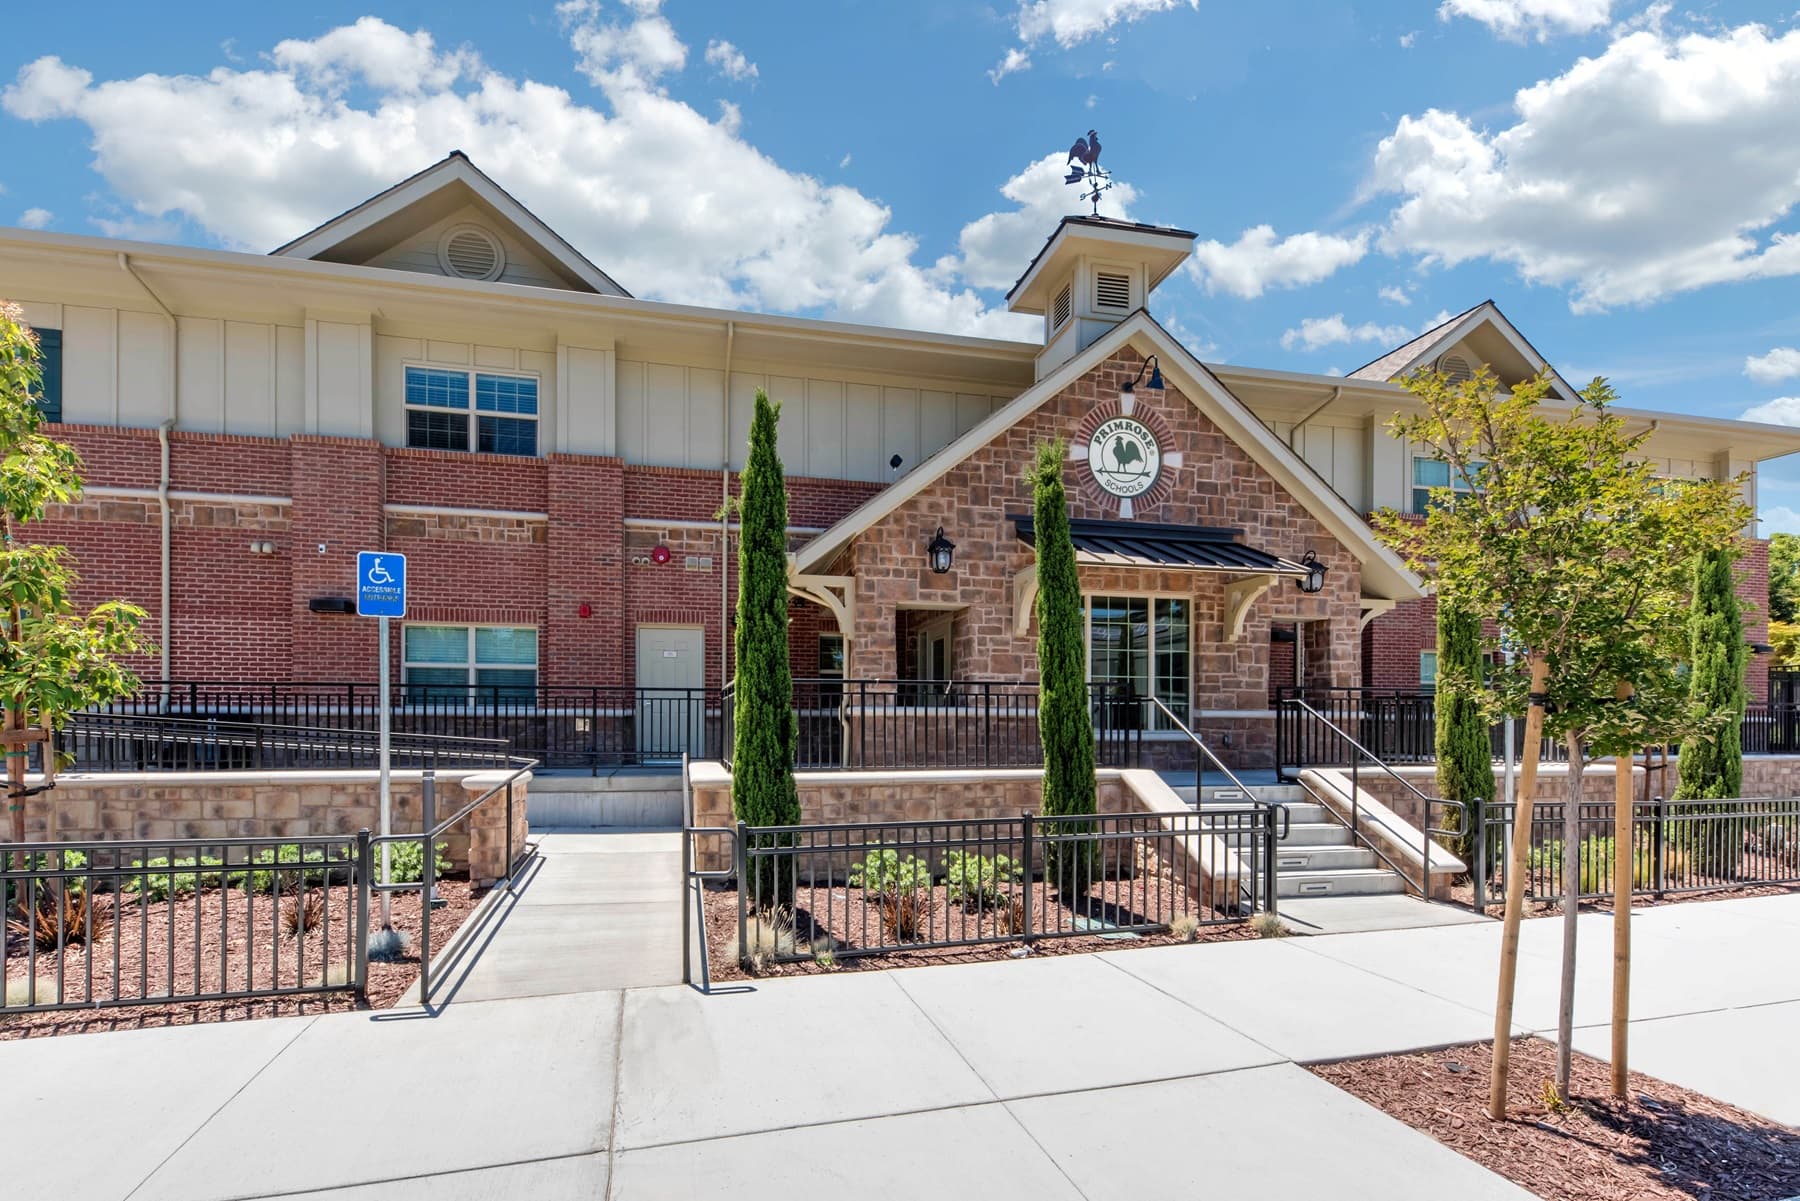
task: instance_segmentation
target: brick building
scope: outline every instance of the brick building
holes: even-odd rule
[[[1007,299],[1015,310],[1044,316],[1042,342],[1018,343],[697,308],[635,299],[458,153],[266,256],[16,230],[0,230],[0,288],[45,336],[50,432],[81,449],[90,489],[33,533],[71,546],[88,599],[123,596],[149,609],[160,657],[141,666],[149,679],[341,683],[375,677],[375,625],[339,610],[354,591],[355,552],[373,548],[407,555],[412,594],[390,667],[408,689],[716,688],[728,680],[735,546],[721,503],[736,491],[754,390],[782,401],[781,446],[790,488],[794,668],[801,678],[1004,681],[1034,679],[1029,495],[1021,475],[1037,441],[1067,439],[1095,680],[1155,695],[1188,720],[1257,749],[1267,739],[1272,689],[1290,683],[1417,689],[1433,672],[1431,601],[1362,520],[1374,508],[1417,509],[1442,472],[1385,431],[1409,398],[1394,380],[1422,364],[1457,373],[1485,363],[1510,384],[1547,366],[1491,302],[1476,306],[1344,378],[1201,363],[1147,313],[1150,293],[1188,257],[1192,233],[1082,217],[1063,220]],[[1743,477],[1752,501],[1758,462],[1800,450],[1800,430],[1643,412],[1658,467],[1673,477]],[[1752,540],[1743,581],[1754,641],[1763,641],[1767,544]],[[939,529],[957,546],[949,572],[930,571],[924,549]],[[1313,561],[1326,567],[1318,592],[1299,588]],[[1574,392],[1554,375],[1558,404]]]

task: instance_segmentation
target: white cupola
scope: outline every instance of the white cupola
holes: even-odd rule
[[[1064,219],[1006,297],[1010,311],[1042,315],[1045,321],[1044,348],[1037,361],[1037,378],[1041,378],[1100,338],[1106,331],[1146,305],[1149,294],[1189,257],[1196,233],[1171,227],[1148,225],[1098,217],[1071,216]]]

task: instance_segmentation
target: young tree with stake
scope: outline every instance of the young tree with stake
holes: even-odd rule
[[[1527,712],[1525,746],[1506,882],[1506,909],[1498,989],[1490,1114],[1505,1115],[1514,982],[1540,738],[1546,730],[1570,749],[1563,850],[1565,923],[1557,1092],[1567,1099],[1577,914],[1580,882],[1579,800],[1585,753],[1612,754],[1628,808],[1631,755],[1638,746],[1681,738],[1707,721],[1693,712],[1675,666],[1685,653],[1684,625],[1691,563],[1697,552],[1730,544],[1750,516],[1736,481],[1685,481],[1678,487],[1657,479],[1641,448],[1649,431],[1632,435],[1612,408],[1616,393],[1598,378],[1563,415],[1546,413],[1547,375],[1502,393],[1494,376],[1485,370],[1459,383],[1431,370],[1411,376],[1406,385],[1423,412],[1394,418],[1390,431],[1444,460],[1463,487],[1436,498],[1423,522],[1390,512],[1377,515],[1377,530],[1449,603],[1491,625],[1524,656],[1482,688],[1467,680],[1447,680],[1439,687],[1473,696],[1491,717]],[[1615,980],[1615,1035],[1621,1072],[1628,972],[1621,970]],[[1618,959],[1628,966],[1628,905],[1614,919]],[[1615,844],[1612,863],[1629,897],[1630,847]]]

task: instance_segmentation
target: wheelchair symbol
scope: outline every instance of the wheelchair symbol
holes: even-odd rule
[[[379,585],[393,583],[393,576],[383,567],[381,558],[377,557],[373,561],[372,565],[368,571],[366,577],[369,583]]]

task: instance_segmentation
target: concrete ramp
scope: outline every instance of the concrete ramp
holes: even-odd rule
[[[495,897],[495,908],[478,926],[473,920],[444,957],[447,964],[434,988],[434,1003],[533,997],[680,983],[681,977],[680,835],[676,832],[619,830],[534,833],[540,852],[521,874],[512,894]]]

